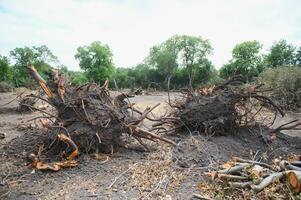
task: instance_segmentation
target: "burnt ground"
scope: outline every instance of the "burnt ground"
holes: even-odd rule
[[[64,169],[57,172],[44,172],[30,168],[30,164],[26,159],[27,154],[36,150],[36,146],[40,143],[40,139],[44,132],[32,122],[28,120],[40,114],[36,113],[20,113],[16,111],[17,101],[8,105],[0,107],[0,132],[6,132],[6,138],[0,141],[0,199],[189,199],[193,192],[200,193],[197,185],[206,178],[202,176],[203,172],[216,168],[218,163],[222,163],[230,159],[232,155],[269,162],[274,158],[281,156],[286,157],[290,154],[301,154],[299,132],[286,132],[286,134],[278,134],[276,138],[271,140],[265,134],[266,128],[258,126],[245,128],[226,136],[210,137],[197,132],[190,133],[184,130],[182,134],[169,137],[179,144],[175,147],[159,142],[150,144],[152,152],[143,152],[138,149],[121,149],[113,155],[103,155],[104,159],[96,160],[89,155],[82,154],[78,159],[79,165],[74,168]],[[131,101],[136,102],[138,108],[143,108],[154,105],[158,102],[163,102],[167,100],[166,94],[159,93],[154,95],[136,97]],[[16,97],[19,91],[12,93],[0,93],[0,106]],[[298,115],[289,115],[288,119],[278,119],[276,123],[281,123],[296,117]],[[167,107],[163,105],[156,112],[157,116],[164,113]]]

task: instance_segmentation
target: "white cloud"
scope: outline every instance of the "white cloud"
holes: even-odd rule
[[[109,45],[114,53],[114,61],[117,66],[132,66],[142,61],[147,55],[150,47],[167,39],[174,34],[185,34],[201,36],[210,40],[214,49],[214,53],[211,58],[214,64],[219,67],[230,59],[233,46],[239,42],[246,40],[259,40],[268,48],[273,41],[284,38],[297,45],[301,45],[301,30],[300,26],[301,20],[301,14],[298,9],[301,5],[300,1],[280,0],[259,0],[245,1],[233,0],[229,1],[173,0],[133,1],[129,0],[99,1],[95,0],[59,1],[34,0],[14,1],[5,0],[0,3],[0,54],[8,54],[9,50],[17,47],[46,44],[63,63],[72,69],[79,69],[78,64],[74,58],[77,46],[89,44],[93,41],[98,40]]]

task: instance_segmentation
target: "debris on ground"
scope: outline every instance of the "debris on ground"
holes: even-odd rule
[[[35,111],[31,108],[34,107],[38,99],[35,98],[30,95],[27,95],[23,97],[20,97],[18,111],[21,112],[32,112]]]
[[[217,167],[217,170],[207,172],[203,173],[211,178],[212,184],[203,182],[199,184],[199,189],[205,194],[214,199],[220,199],[217,197],[225,197],[231,190],[232,197],[239,200],[244,195],[251,197],[259,197],[262,195],[267,195],[271,198],[273,197],[279,199],[294,199],[293,196],[299,194],[301,190],[301,157],[298,155],[292,155],[286,160],[279,158],[274,159],[271,164],[261,161],[245,159],[238,157],[234,157],[222,165]],[[237,191],[242,191],[242,193],[238,195]]]

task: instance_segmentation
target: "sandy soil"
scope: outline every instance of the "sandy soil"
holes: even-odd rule
[[[128,149],[122,149],[113,155],[103,155],[107,159],[99,160],[92,159],[90,155],[80,155],[79,160],[79,167],[65,169],[55,173],[39,171],[31,168],[25,157],[30,152],[26,152],[26,138],[39,137],[39,127],[29,120],[40,114],[36,113],[20,113],[16,111],[18,105],[16,101],[8,105],[1,106],[17,96],[20,91],[12,93],[0,93],[0,132],[6,132],[6,137],[0,141],[0,199],[189,199],[193,192],[199,193],[198,184],[205,179],[201,175],[204,171],[214,168],[216,163],[226,161],[233,155],[239,155],[243,157],[249,157],[254,155],[271,157],[293,153],[301,153],[299,145],[301,141],[299,137],[294,138],[281,134],[272,144],[266,145],[266,141],[258,134],[258,128],[247,128],[230,136],[224,136],[212,138],[199,134],[184,134],[180,136],[170,136],[177,144],[177,148],[161,143],[150,143],[153,152],[145,152]],[[157,93],[152,95],[138,96],[130,100],[136,103],[137,108],[142,109],[160,102],[160,107],[155,110],[155,115],[162,115],[168,107],[166,93]],[[277,123],[282,123],[300,115],[289,115],[284,119],[277,119]],[[293,136],[299,136],[300,132],[287,133]]]

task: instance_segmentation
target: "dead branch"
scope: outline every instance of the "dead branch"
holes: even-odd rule
[[[276,181],[281,179],[283,176],[284,178],[284,176],[286,172],[280,172],[272,174],[267,177],[263,179],[259,185],[252,185],[251,187],[255,192],[259,192],[263,190],[263,189],[271,184]]]
[[[203,200],[213,200],[211,198],[203,196],[199,194],[194,193],[193,192],[192,197]]]
[[[234,162],[238,162],[247,163],[259,165],[270,169],[274,170],[274,167],[268,164],[261,162],[250,160],[244,159],[237,157],[232,157],[232,159]]]
[[[232,174],[240,172],[244,169],[253,165],[249,163],[240,163],[239,165],[231,167],[230,168],[217,171],[217,173],[222,174]]]

